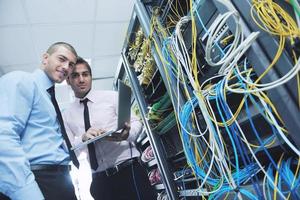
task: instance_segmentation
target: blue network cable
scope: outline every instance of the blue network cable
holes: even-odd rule
[[[229,126],[226,125],[226,119],[230,119],[232,117],[229,111],[230,108],[229,108],[227,103],[225,99],[223,91],[224,91],[224,79],[217,84],[216,94],[217,100],[216,98],[216,103],[219,113],[220,116],[225,126],[226,131],[230,136],[232,132],[234,134],[232,134],[234,141],[234,142],[238,149],[240,154],[239,154],[245,166],[250,165],[251,161],[248,155],[246,154],[247,150],[243,143],[238,136],[239,135],[239,131],[235,123]],[[258,179],[256,175],[255,176],[251,176],[251,180],[253,184],[255,190],[260,199],[264,199],[261,195],[262,193],[258,185]],[[239,170],[239,166],[237,166],[236,170]],[[238,154],[234,155],[237,156],[237,155]]]
[[[198,9],[199,1],[198,4],[196,4],[194,11],[195,12],[200,23],[206,33],[208,33],[208,30],[205,26],[199,14]],[[225,55],[223,50],[222,49],[219,45],[218,42],[214,42],[214,46],[215,44],[221,53],[223,57]]]
[[[187,133],[186,134],[186,130],[192,130],[189,128],[191,128],[190,124],[186,124],[189,122],[189,115],[191,114],[192,110],[191,102],[193,103],[194,107],[198,104],[195,98],[194,99],[193,97],[191,101],[186,103],[183,108],[181,113],[180,114],[180,118],[182,125],[186,128],[182,130],[183,135],[182,135],[184,147],[187,159],[189,162],[191,166],[195,171],[197,176],[201,178],[205,177],[205,173],[201,168],[200,170],[196,162],[194,153],[193,152],[191,147],[190,149],[189,137]],[[241,173],[237,173],[237,172],[233,173],[233,176],[235,180],[244,181],[248,179],[249,179],[249,174],[251,175],[258,171],[258,167],[256,165],[252,164],[253,165],[248,165],[243,169]],[[207,180],[209,184],[215,187],[220,182],[217,180],[213,180],[215,179],[208,178]],[[225,181],[224,185],[229,185]]]
[[[188,131],[192,131],[193,129],[191,121],[189,120],[193,110],[192,109],[197,106],[198,103],[196,98],[194,97],[184,105],[181,112],[180,113],[179,119],[181,123],[184,128],[182,128],[182,136],[183,144],[188,163],[189,163],[192,168],[197,176],[202,179],[206,176],[204,169],[202,169],[198,166],[196,158],[192,148],[191,147],[190,141],[191,141],[187,132]],[[219,181],[213,178],[209,177],[208,176],[207,181],[210,185],[214,185],[218,184]]]
[[[172,74],[174,78],[178,78],[176,76],[177,70],[177,66],[173,61],[171,57],[169,52],[168,45],[170,45],[171,41],[171,40],[172,39],[168,38],[163,41],[162,53],[164,58],[166,62],[166,65],[172,73],[170,74]]]
[[[282,164],[281,164],[279,169],[275,169],[275,171],[282,172],[280,173],[284,175],[279,175],[278,182],[277,186],[282,193],[285,194],[291,193],[292,199],[300,199],[300,176],[296,177],[295,176],[291,169],[291,162],[292,162],[291,158],[290,158],[285,161],[283,159]],[[270,164],[267,171],[268,174],[271,178],[274,183],[274,178],[273,173],[274,167]],[[275,189],[272,183],[268,180],[268,185],[267,183],[268,189],[268,197],[271,197],[270,191]],[[284,179],[284,181],[281,180]]]
[[[273,134],[271,137],[275,137],[276,132],[277,132],[273,124],[270,124],[267,118],[263,113],[264,109],[257,103],[252,94],[247,94],[249,95],[246,95],[245,103],[245,107],[248,119],[249,119],[250,125],[252,129],[252,130],[261,146],[261,147],[266,154],[274,168],[278,171],[280,175],[285,181],[286,182],[288,180],[285,180],[286,178],[285,174],[281,174],[283,173],[278,169],[276,164],[269,152],[264,146],[264,142],[261,139],[257,131],[251,116],[248,104],[248,99],[249,97],[251,101],[256,107],[262,115],[272,128]],[[237,76],[241,85],[245,85],[242,82],[242,80]],[[245,86],[244,87],[245,89]]]

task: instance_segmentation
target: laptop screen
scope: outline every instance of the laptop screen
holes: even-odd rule
[[[118,125],[117,130],[122,129],[124,126],[125,122],[130,122],[131,103],[131,88],[125,84],[120,80],[118,80]]]

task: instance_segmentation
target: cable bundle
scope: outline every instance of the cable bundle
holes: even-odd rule
[[[140,84],[147,85],[150,83],[152,77],[155,72],[156,68],[154,60],[151,54],[150,43],[150,39],[145,39],[141,27],[139,30],[138,28],[136,39],[134,43],[129,49],[128,53],[128,57],[135,61],[133,65],[134,68],[136,72],[140,72],[141,73],[138,77]]]
[[[172,103],[168,94],[166,93],[165,95],[161,97],[159,101],[154,103],[150,108],[149,112],[148,113],[148,117],[147,117],[151,125],[153,131],[154,131],[159,134],[163,134],[167,132],[173,127],[176,125],[176,121],[174,112],[173,112],[171,107]]]
[[[155,72],[156,68],[154,60],[152,56],[153,55],[147,54],[146,58],[145,56],[144,58],[143,67],[141,71],[141,73],[138,77],[140,84],[144,85],[148,85],[150,82]]]
[[[166,133],[167,132],[173,127],[176,125],[176,121],[174,111],[173,111],[168,115],[167,115],[163,120],[158,123],[156,127],[153,128],[153,132],[154,131],[161,135]]]
[[[162,121],[166,114],[170,112],[171,110],[172,103],[168,94],[168,92],[161,97],[159,101],[156,102],[150,107],[147,118],[148,118],[149,122],[153,125],[153,127],[157,125],[160,121]]]
[[[180,18],[173,33],[168,38],[165,31],[161,31],[161,36],[163,47],[161,52],[156,41],[152,39],[155,47],[163,63],[163,68],[167,78],[167,87],[176,94],[170,94],[170,102],[176,102],[174,113],[180,130],[180,135],[188,165],[197,181],[197,191],[202,195],[209,195],[209,199],[221,199],[228,196],[237,199],[272,199],[269,194],[272,190],[283,199],[288,199],[287,193],[278,182],[289,185],[291,189],[291,195],[297,195],[298,183],[298,170],[294,173],[291,165],[286,162],[283,167],[277,167],[274,156],[269,152],[269,147],[280,145],[284,142],[296,155],[300,156],[300,152],[288,138],[282,121],[274,106],[264,91],[285,83],[299,71],[299,60],[295,66],[284,78],[266,85],[259,84],[260,77],[255,80],[255,74],[251,65],[244,56],[246,52],[258,36],[259,32],[251,33],[246,39],[242,31],[239,16],[229,0],[223,1],[218,0],[219,3],[223,3],[229,11],[218,17],[209,29],[205,28],[197,12],[197,6],[191,1],[191,11],[190,15]],[[203,59],[196,56],[196,47],[197,33],[194,14],[198,16],[200,22],[208,35],[205,52],[205,58],[210,67],[220,67],[218,74],[207,79],[200,84],[198,79],[201,68],[197,59]],[[191,24],[192,33],[191,37],[192,49],[187,49],[182,33],[183,27],[187,22]],[[236,33],[225,38],[223,29],[229,18],[233,18],[236,26]],[[267,127],[268,132],[262,132],[254,120],[250,107],[257,111],[261,121]],[[220,60],[216,61],[212,59],[211,53],[216,46],[220,51],[222,55]],[[247,117],[248,128],[246,133],[239,121],[242,112]],[[233,111],[229,99],[231,95],[237,95],[240,101]],[[159,111],[154,109],[152,117],[147,116],[154,121],[162,119]],[[263,154],[271,164],[268,170],[259,155]],[[265,177],[268,189],[261,187],[261,174]],[[277,181],[272,174],[272,169],[278,173],[278,177],[287,176]],[[187,102],[180,102],[179,97],[183,91]],[[152,30],[162,30],[160,26],[153,25]],[[177,85],[171,84],[170,78],[175,78]],[[296,177],[293,185],[291,181],[292,173]],[[256,0],[252,2],[259,4],[267,1]],[[298,37],[297,26],[294,36]],[[181,176],[184,185],[185,176]],[[157,22],[157,18],[151,22]],[[296,162],[292,158],[291,163]]]
[[[265,0],[261,1],[255,0],[252,7],[251,12],[252,17],[256,24],[263,30],[271,34],[279,37],[279,46],[276,54],[273,60],[263,73],[256,80],[252,80],[250,77],[244,76],[248,74],[246,73],[240,72],[238,67],[231,69],[226,78],[227,83],[234,73],[234,70],[236,70],[240,78],[243,82],[247,84],[246,89],[236,88],[229,87],[226,82],[226,89],[232,92],[239,93],[246,93],[264,91],[277,87],[287,82],[297,75],[300,69],[300,59],[296,57],[294,50],[293,53],[295,64],[285,75],[278,79],[274,81],[267,83],[263,84],[259,82],[273,67],[280,57],[284,49],[286,38],[290,38],[291,44],[293,44],[295,39],[300,37],[300,30],[295,21],[291,18],[289,14],[284,11],[279,5],[274,2],[270,0]],[[298,82],[298,89],[299,87],[299,80]]]
[[[240,17],[238,13],[235,9],[233,5],[227,0],[221,0],[223,1],[217,0],[225,6],[226,6],[229,11],[223,14],[218,16],[210,27],[208,31],[208,37],[206,45],[205,54],[205,58],[208,64],[213,67],[222,65],[219,70],[219,74],[226,74],[230,68],[232,68],[236,63],[244,54],[255,40],[258,36],[258,32],[251,33],[245,40],[244,38],[244,34],[242,31],[242,27],[240,23]],[[221,37],[229,29],[225,25],[230,17],[232,17],[236,25],[235,29],[234,38],[232,42],[228,47],[230,47],[225,51],[220,52],[224,52],[221,58],[218,62],[213,62],[211,57],[211,53],[214,44],[218,42],[217,39]],[[216,46],[221,48],[218,45]]]
[[[142,44],[143,44],[144,39],[144,35],[143,31],[141,27],[140,26],[136,33],[135,37],[135,41],[131,44],[129,49],[128,51],[128,55],[131,60],[135,60]]]
[[[278,191],[277,192],[278,188],[285,196],[288,200],[291,196],[291,199],[300,199],[300,177],[299,172],[300,162],[298,158],[298,161],[291,158],[287,159],[286,161],[281,159],[283,158],[281,157],[276,168],[275,168],[271,165],[269,165],[267,172],[273,183],[271,183],[268,179],[264,178],[264,195],[266,199],[276,199]],[[296,168],[295,172],[292,171],[292,166],[296,167]],[[276,189],[273,184],[274,182],[277,187]]]

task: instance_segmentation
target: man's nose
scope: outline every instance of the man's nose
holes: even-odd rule
[[[70,66],[69,62],[64,62],[62,65],[63,69],[66,71],[70,70],[69,69],[69,65]]]
[[[80,73],[79,77],[79,81],[82,82],[84,81],[84,78]]]

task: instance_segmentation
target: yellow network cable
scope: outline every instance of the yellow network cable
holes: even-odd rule
[[[154,28],[154,24],[155,20],[156,19],[152,18],[152,23],[150,31],[150,38],[151,38],[154,45],[159,56],[162,61],[164,71],[166,75],[167,81],[167,85],[170,91],[174,90],[172,89],[170,85],[170,75],[169,75],[167,70],[165,64],[166,63],[162,55],[160,48],[158,48],[158,45],[152,36]],[[181,139],[182,141],[182,135],[180,126],[178,120],[178,116],[177,109],[174,109],[175,114],[177,123],[177,125]],[[172,93],[170,93],[170,96],[173,103],[173,106],[175,106],[174,103],[174,98]],[[197,151],[194,152],[196,152],[196,156],[199,157],[198,155],[199,155]],[[161,30],[160,26],[155,26],[157,27]],[[177,95],[175,98],[178,100],[178,99]],[[176,92],[173,93],[176,95]],[[165,32],[161,32],[159,33],[163,33]],[[185,90],[187,91],[186,87]],[[205,158],[204,156],[203,160]],[[206,153],[205,154],[206,156]]]
[[[209,110],[211,109],[208,109],[210,117],[211,120],[215,122],[218,126],[223,127],[228,126],[235,122],[237,118],[237,117],[242,109],[244,105],[245,101],[244,97],[241,102],[236,111],[235,111],[233,116],[225,122],[218,122],[213,119],[212,114],[213,111]],[[226,99],[226,91],[224,87],[224,96]],[[207,106],[208,108],[207,103],[205,100],[206,106],[206,108]],[[204,90],[201,88],[200,86],[200,90]],[[250,73],[251,73],[251,71],[247,72]],[[235,77],[230,78],[232,79]]]
[[[179,4],[179,6],[181,13],[184,14],[183,8],[180,6],[182,5],[178,3],[178,1],[179,0],[175,0],[175,10],[172,5],[170,6],[170,10],[174,13],[177,18],[180,19],[182,17],[179,12],[178,5],[178,4]],[[170,0],[167,1],[172,2]],[[173,3],[169,3],[171,4]]]
[[[200,86],[198,81],[196,56],[195,48],[196,46],[196,36],[195,25],[193,19],[193,15],[192,18],[192,53],[192,68],[193,76],[195,80],[196,86],[197,84],[198,89],[200,89]],[[244,98],[240,104],[239,108],[233,117],[229,122],[225,122],[228,123],[230,125],[235,120],[241,109],[245,101]],[[201,161],[205,158],[201,159],[200,158],[199,152],[198,152],[196,147],[196,143],[195,142],[194,149],[194,150],[197,161],[199,161],[199,165],[201,165]],[[162,58],[161,53],[156,43],[156,41],[154,41],[154,44],[159,55],[162,61],[164,61],[163,56]],[[188,97],[190,98],[189,93],[188,93],[186,88],[185,87],[185,92]],[[167,73],[166,72],[167,77],[167,81],[168,80],[170,80],[169,78],[169,74]],[[219,123],[218,121],[218,125],[221,126],[223,125],[224,127],[224,123]],[[168,82],[168,85],[170,89],[170,85],[169,81]],[[202,95],[199,94],[201,93],[196,93],[202,97],[203,99]],[[225,148],[227,153],[228,155],[228,151],[227,148]],[[166,71],[165,66],[164,67],[165,73]],[[176,121],[177,119],[177,114],[176,116]],[[179,124],[177,120],[177,125]],[[258,147],[258,146],[253,145],[253,146]],[[268,104],[271,103],[270,101]],[[273,142],[272,140],[271,145]],[[273,110],[275,110],[274,107]]]
[[[276,117],[280,120],[281,124],[285,124],[284,123],[282,119],[277,110],[269,98],[264,92],[259,92],[261,93],[254,94],[258,97],[261,97],[271,108],[271,109],[274,113]],[[281,129],[285,132],[287,132],[287,130],[283,128]],[[271,123],[271,120],[270,121]]]
[[[295,182],[298,175],[299,170],[300,166],[300,157],[298,157],[298,162],[297,167],[295,172],[293,181],[291,187],[291,191],[293,187]],[[287,197],[288,200],[289,198],[291,194],[291,193],[290,191]]]
[[[244,105],[245,101],[245,97],[244,97],[241,102],[238,108],[234,114],[231,119],[228,120],[224,123],[215,121],[212,117],[212,111],[208,109],[210,115],[210,119],[215,122],[218,126],[223,127],[226,125],[228,126],[235,122],[236,119]],[[261,92],[252,94],[260,98],[263,98],[266,103],[272,108],[276,116],[280,119],[281,123],[283,123],[283,122],[274,106],[270,100],[265,93]],[[266,147],[266,148],[273,145],[276,141],[276,138],[275,138],[268,143],[263,146]],[[251,147],[257,148],[262,147],[251,143],[250,143],[242,138],[241,138],[244,143],[248,142]],[[273,124],[272,120],[267,118],[270,123]],[[285,132],[287,132],[283,127],[279,127]],[[224,88],[224,95],[226,98],[226,92]],[[249,69],[248,74],[250,74],[252,70],[250,70]],[[208,103],[205,100],[206,104]],[[268,117],[267,114],[266,116]]]
[[[295,37],[300,37],[300,30],[296,23],[290,15],[277,4],[271,0],[253,0],[253,4],[251,8],[251,15],[254,21],[257,25],[259,27],[263,30],[273,35],[279,36],[279,43],[277,52],[272,62],[267,68],[264,73],[262,73],[254,83],[258,83],[274,65],[278,60],[283,51],[285,44],[286,37],[290,38],[292,45]],[[254,9],[257,14],[257,20],[254,14]]]
[[[200,86],[198,78],[198,70],[197,61],[196,52],[197,38],[197,34],[195,18],[192,12],[191,11],[192,32],[192,60],[191,65],[193,73],[194,78],[195,80],[196,88],[193,88],[197,91],[200,90]],[[190,4],[191,6],[190,10],[192,11],[193,9],[193,0],[190,0]]]
[[[275,57],[275,58],[266,71],[258,78],[257,82],[268,72],[278,59],[282,52],[284,45],[284,41],[286,40],[281,39],[280,42],[279,49]],[[216,123],[220,126],[224,126],[225,124],[229,125],[233,123],[236,118],[241,110],[241,109],[243,106],[245,100],[243,99],[240,104],[238,108],[233,117],[234,118],[229,119],[228,121],[224,123],[218,122]],[[267,95],[262,95],[265,96],[265,100],[267,100],[267,102],[272,108],[275,112],[278,118],[282,121],[274,106],[273,105],[266,96]],[[224,89],[224,93],[226,92]],[[195,55],[194,52],[193,55]],[[211,119],[213,120],[212,117]],[[211,113],[210,114],[211,116]]]
[[[156,41],[153,37],[154,29],[154,25],[153,20],[154,22],[154,17],[152,17],[151,22],[149,37],[153,43],[156,50],[158,54],[160,59],[161,59],[165,75],[166,75],[167,85],[169,91],[173,91],[173,89],[170,84],[170,79],[171,81],[170,75],[169,75],[165,65],[166,62],[162,55],[162,53]],[[181,129],[179,124],[178,117],[177,109],[175,108],[174,110],[176,122],[179,133],[181,139],[182,141],[182,136]],[[172,102],[173,106],[175,106],[174,103],[174,98],[172,93],[169,94]],[[177,95],[175,98],[179,99],[178,98]],[[175,93],[174,93],[175,95],[177,94]]]
[[[278,185],[278,180],[279,170],[276,170],[275,180],[274,181],[274,185],[277,186],[276,188],[275,186],[274,189],[273,196],[274,200],[278,199],[277,198],[277,187],[278,189],[277,183]],[[282,160],[283,158],[284,152],[281,156],[277,165],[277,168],[280,169]]]
[[[194,80],[196,84],[196,95],[200,98],[207,104],[205,98],[198,92],[201,90],[198,78],[198,70],[196,52],[196,46],[197,34],[194,17],[191,13],[192,29],[192,62],[190,67],[193,75]],[[152,36],[154,29],[158,30],[158,32],[162,34],[162,38],[166,38],[169,34],[168,34],[167,30],[160,25],[157,17],[153,17],[151,21],[150,38],[162,62],[164,71],[166,75],[167,79],[167,85],[170,91],[174,91],[174,88],[175,87],[171,88],[170,77],[166,68],[165,63],[167,63],[163,57],[161,51],[158,47],[157,43]],[[198,165],[201,166],[203,163],[204,159],[209,159],[209,155],[207,155],[208,151],[207,147],[204,154],[201,158],[199,150],[202,149],[201,145],[198,149],[197,142],[190,137],[190,142],[194,141],[193,142],[193,150],[195,153],[196,160]],[[231,119],[226,122],[224,123],[216,122],[218,126],[224,126],[225,123],[228,125],[232,124],[236,119],[242,108],[246,99],[243,98],[237,110]],[[277,117],[279,119],[282,121],[275,108],[271,102],[268,98],[264,93],[258,93],[254,94],[261,98],[263,98],[266,103],[270,106]],[[183,72],[180,73],[178,69],[179,76],[183,80],[180,80],[184,83],[184,91],[187,99],[191,99],[190,95],[187,89],[186,83],[184,81]],[[285,40],[286,39],[282,39],[282,41],[274,60],[277,61],[282,51],[282,45],[284,48]],[[178,115],[176,107],[174,110],[176,118],[178,130],[179,130],[179,134],[182,140],[180,124],[178,121]],[[175,92],[174,92],[175,96],[170,92],[170,96],[175,107],[174,102],[175,99],[179,100]],[[172,59],[176,64],[176,60],[174,54],[170,54]],[[194,111],[192,116],[194,123],[196,118]],[[229,153],[225,145],[224,146],[225,151],[228,157]],[[191,11],[193,7],[192,0],[190,0]],[[212,86],[207,85],[202,89],[207,89]],[[212,113],[210,113],[210,117],[213,122]],[[170,18],[172,23],[176,21]],[[260,146],[254,145],[251,147],[258,147]],[[209,112],[213,112],[212,110],[208,109]],[[222,137],[223,145],[225,142]],[[231,165],[229,165],[230,169],[231,171]],[[270,143],[273,144],[274,140]],[[226,93],[225,89],[223,93]],[[193,176],[196,176],[195,172]],[[245,142],[250,142],[242,140]],[[268,146],[269,144],[265,144]],[[274,26],[274,24],[271,25]],[[208,105],[205,106],[208,107]]]
[[[298,71],[297,78],[297,83],[298,97],[298,106],[300,110],[300,75]],[[294,60],[295,64],[297,61],[296,54],[294,50],[292,51]]]
[[[281,124],[284,124],[282,119],[277,111],[275,107],[271,101],[268,97],[264,92],[256,92],[252,94],[258,97],[258,98],[262,98],[271,108],[277,118],[280,120]],[[227,121],[226,123],[229,123],[228,126],[229,125],[235,120],[238,115],[241,109],[240,105],[241,106],[242,106],[241,104],[244,104],[244,100],[243,99],[241,103],[237,110],[234,115],[234,118]],[[233,71],[232,69],[229,73],[229,77],[231,77],[230,79],[234,78],[236,76],[234,75],[232,76]],[[253,89],[255,86],[250,85],[252,86],[248,86],[247,85],[248,89]],[[281,127],[281,129],[285,132],[287,132],[286,129],[285,129]],[[247,76],[250,76],[250,74],[252,70],[250,70]],[[272,120],[269,120],[270,123],[272,123]],[[224,90],[224,97],[225,95],[226,94]],[[220,124],[223,125],[225,124]],[[232,122],[230,123],[228,122]]]
[[[298,94],[298,104],[300,110],[300,75],[298,72],[297,76],[297,80]]]
[[[168,1],[170,5],[170,9],[174,15],[173,17],[171,14],[167,16],[170,21],[173,24],[167,24],[167,30],[168,30],[172,27],[174,27],[181,17],[185,14],[184,9],[183,9],[179,0],[176,0],[175,2],[175,6],[171,4],[175,1],[173,1],[168,0]],[[186,1],[186,5],[188,6],[188,0],[184,0]],[[186,10],[188,9],[187,7]],[[174,16],[174,20],[173,18]]]
[[[166,30],[161,24],[159,21],[157,16],[155,14],[152,19],[153,19],[153,23],[152,26],[156,28],[155,29],[158,31],[156,32],[161,34],[159,35],[161,35],[163,40],[165,40],[169,35]],[[176,59],[174,54],[172,53],[170,53],[171,58],[174,63],[176,63]],[[164,61],[165,63],[169,63],[165,60],[161,60]],[[171,52],[170,50],[169,52]]]
[[[221,40],[220,43],[224,45],[227,45],[228,41],[234,37],[234,35],[230,34],[232,35],[229,35]]]
[[[271,34],[276,35],[299,37],[299,28],[298,28],[296,23],[290,15],[280,6],[276,3],[271,0],[253,0],[252,10],[251,15],[252,13],[253,18],[259,27],[263,30]],[[254,16],[253,8],[257,11],[257,16],[263,24],[262,26],[259,22],[258,22]]]
[[[200,156],[198,151],[196,151],[197,148],[196,147],[197,143],[195,143],[194,148],[195,146],[195,151],[194,149],[195,155],[198,161],[203,161],[198,159],[201,157]],[[187,91],[186,85],[184,88],[185,92],[188,96],[188,99],[192,98],[190,97],[188,92]],[[157,48],[157,49],[160,55],[161,55],[160,50]],[[154,42],[156,46],[157,47],[157,45],[155,41]],[[166,72],[167,76],[169,76],[168,73],[167,74]],[[165,70],[165,65],[164,68]],[[195,116],[193,116],[194,117],[195,119]],[[194,113],[192,114],[194,115]],[[205,158],[204,156],[203,160],[204,158]],[[168,84],[169,86],[169,83]],[[200,163],[199,164],[200,166]]]

